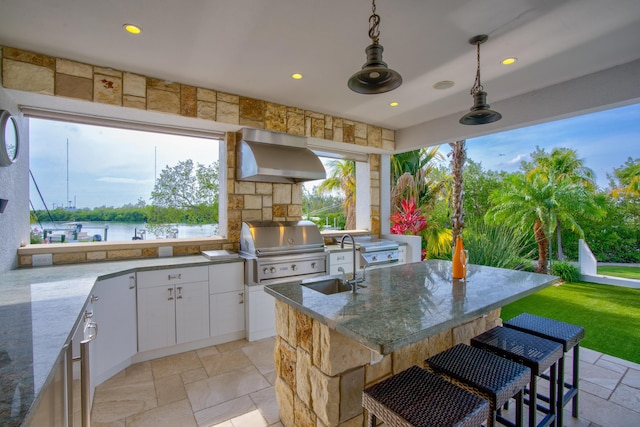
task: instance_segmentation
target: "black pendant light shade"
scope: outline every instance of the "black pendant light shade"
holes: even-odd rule
[[[488,124],[500,120],[503,116],[499,113],[488,108],[491,106],[486,103],[486,92],[482,91],[473,94],[474,100],[474,104],[469,113],[466,114],[458,121],[462,124],[469,125]]]
[[[376,44],[371,44],[365,50],[367,57],[367,62],[363,65],[361,70],[352,75],[348,82],[349,88],[356,92],[364,94],[376,94],[388,92],[400,86],[402,82],[402,78],[399,73],[394,70],[388,68],[386,63],[382,59],[383,46]]]
[[[387,64],[382,59],[383,46],[379,44],[379,31],[380,17],[375,12],[376,8],[375,4],[375,0],[372,0],[372,14],[369,19],[370,26],[369,31],[369,36],[373,42],[365,50],[367,56],[367,60],[361,70],[352,75],[348,81],[348,87],[355,92],[363,94],[378,94],[390,91],[400,86],[402,82],[402,78],[398,72],[388,68]]]
[[[477,70],[474,84],[470,92],[474,100],[474,104],[470,110],[470,112],[464,115],[459,121],[461,124],[468,125],[478,125],[491,123],[499,120],[503,117],[501,114],[490,109],[486,101],[487,93],[485,92],[480,79],[480,45],[488,40],[488,35],[477,35],[470,39],[469,43],[477,46]]]

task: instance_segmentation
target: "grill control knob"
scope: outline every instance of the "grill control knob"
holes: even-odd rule
[[[373,256],[372,259],[373,262],[377,261],[377,256]]]
[[[388,254],[387,257],[389,260],[393,258],[392,254]]]
[[[294,271],[296,271],[298,268],[296,264],[292,264],[291,266],[291,270]]]
[[[266,267],[264,267],[263,270],[263,274],[267,274],[269,271],[270,270]]]
[[[271,267],[269,271],[271,272],[269,273],[273,273],[272,274],[276,272],[276,271],[275,267]]]
[[[316,262],[312,262],[311,264],[311,268],[314,269],[316,268],[317,264]]]

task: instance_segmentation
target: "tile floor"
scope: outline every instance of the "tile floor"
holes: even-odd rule
[[[275,380],[273,356],[274,338],[250,343],[242,340],[136,364],[119,373],[98,387],[95,393],[92,414],[92,427],[137,427],[146,426],[187,427],[191,426],[222,427],[281,427],[273,384]],[[640,427],[640,365],[581,347],[580,419],[573,419],[570,414],[570,404],[565,409],[564,424],[570,427]],[[547,390],[541,383],[539,390]]]

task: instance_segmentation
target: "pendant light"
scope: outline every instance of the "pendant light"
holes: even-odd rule
[[[348,81],[348,85],[350,89],[358,93],[365,94],[378,94],[390,91],[400,86],[402,82],[402,78],[398,72],[388,68],[387,64],[382,59],[383,46],[379,44],[379,31],[380,17],[376,13],[375,0],[372,0],[372,14],[369,19],[369,36],[373,42],[365,50],[367,56],[367,60],[361,70],[352,75]]]
[[[485,92],[480,79],[480,45],[488,40],[488,35],[477,35],[470,39],[469,43],[477,46],[477,70],[474,84],[470,92],[474,99],[474,104],[469,113],[463,116],[459,121],[461,124],[470,125],[477,125],[491,123],[500,120],[502,117],[500,113],[489,109],[490,105],[486,104],[486,99],[487,93]]]

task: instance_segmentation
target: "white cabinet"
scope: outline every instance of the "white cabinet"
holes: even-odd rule
[[[202,339],[209,337],[209,291],[208,270],[207,266],[146,271],[137,273],[138,340],[138,350],[141,352]]]
[[[406,264],[407,260],[407,246],[405,245],[399,245],[398,250],[398,260],[397,264]]]
[[[343,274],[337,269],[341,266],[349,277],[353,272],[353,255],[351,250],[348,251],[331,251],[329,254],[329,275],[338,275]],[[356,263],[360,262],[356,253]]]
[[[256,286],[245,286],[245,293],[247,308],[246,312],[247,336],[247,341],[254,341],[273,336],[275,335],[275,299],[264,291],[264,285],[258,285]]]
[[[91,356],[91,379],[92,385],[97,386],[130,364],[130,360],[137,350],[136,309],[136,279],[134,273],[123,275],[98,281],[95,285],[92,293],[93,301],[93,321],[98,324],[99,332],[92,343]]]
[[[225,340],[231,340],[243,338],[245,334],[245,319],[244,270],[242,262],[215,264],[209,267],[210,335]]]

